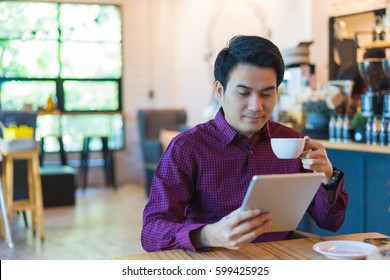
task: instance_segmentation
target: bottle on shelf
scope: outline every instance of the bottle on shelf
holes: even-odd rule
[[[336,141],[341,142],[343,139],[343,124],[344,122],[342,113],[337,115],[336,123],[335,127],[336,127],[335,133],[336,139]]]
[[[389,121],[386,117],[382,117],[380,125],[379,140],[380,145],[384,146],[384,145],[388,144],[389,139],[388,136],[388,126]]]
[[[390,147],[390,120],[388,120],[387,131],[387,145],[389,145]]]
[[[343,142],[346,143],[352,142],[353,136],[353,135],[352,116],[351,116],[347,114],[344,117],[342,134]]]
[[[328,127],[328,131],[329,141],[333,142],[336,141],[336,118],[335,114],[332,114],[330,117],[330,119]]]
[[[372,122],[372,118],[370,117],[367,118],[365,133],[365,140],[366,144],[371,144],[372,142],[371,143]]]
[[[373,145],[379,144],[379,137],[381,122],[381,116],[379,115],[375,115],[372,122],[371,135],[371,144],[375,144]]]

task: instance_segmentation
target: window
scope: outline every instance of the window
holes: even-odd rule
[[[124,125],[121,111],[122,45],[121,15],[119,6],[111,5],[1,1],[0,6],[0,110],[20,110],[27,105],[36,110],[44,109],[49,98],[55,100],[59,114],[40,114],[37,123],[37,137],[62,134],[66,151],[79,151],[82,146],[83,137],[89,135],[109,135],[109,146],[114,149],[121,149],[124,145]],[[56,151],[59,147],[48,139],[45,151]]]

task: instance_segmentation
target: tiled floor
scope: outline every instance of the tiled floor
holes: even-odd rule
[[[76,206],[44,208],[45,230],[45,240],[42,244],[39,238],[33,238],[31,228],[25,228],[22,217],[15,216],[13,226],[13,236],[15,247],[11,249],[5,244],[4,239],[0,239],[0,259],[27,260],[39,259],[72,260],[80,260],[84,259],[97,260],[110,259],[114,256],[118,256],[144,252],[140,243],[140,235],[142,219],[142,212],[147,199],[143,187],[136,185],[119,186],[117,191],[103,187],[95,187],[87,188],[86,192],[76,191]]]

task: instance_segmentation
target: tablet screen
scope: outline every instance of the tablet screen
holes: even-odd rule
[[[264,212],[271,212],[273,217],[272,220],[272,225],[269,229],[269,232],[286,231],[290,231],[295,230],[319,188],[321,183],[325,176],[323,173],[295,173],[293,174],[259,175],[254,176],[251,181],[248,189],[241,206],[242,210],[254,209],[258,209]]]

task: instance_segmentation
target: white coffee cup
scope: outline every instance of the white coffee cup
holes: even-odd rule
[[[299,156],[303,151],[305,144],[305,140],[302,138],[271,138],[271,146],[274,153],[279,159],[295,159],[299,157]]]

